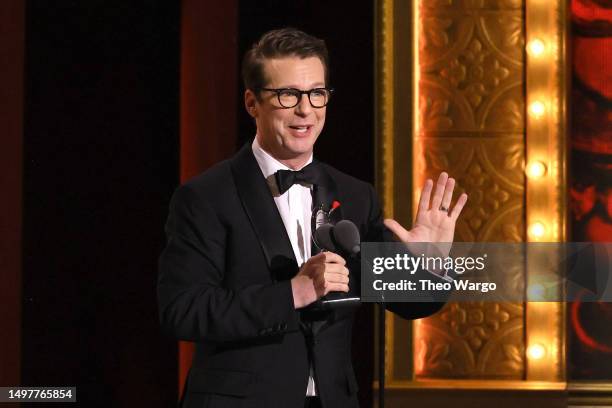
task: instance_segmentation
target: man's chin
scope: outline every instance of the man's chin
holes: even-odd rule
[[[305,157],[312,155],[313,149],[311,145],[309,148],[297,149],[292,149],[289,153],[290,156],[294,158]]]
[[[314,142],[309,140],[297,141],[293,141],[285,146],[286,152],[295,157],[311,154],[314,146]]]

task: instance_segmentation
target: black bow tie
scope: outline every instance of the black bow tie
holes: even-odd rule
[[[307,183],[315,185],[320,185],[323,180],[322,170],[318,163],[313,162],[298,171],[286,170],[279,170],[275,173],[275,177],[279,192],[282,195],[293,185],[297,183]]]

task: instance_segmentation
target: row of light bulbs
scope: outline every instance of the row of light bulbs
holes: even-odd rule
[[[527,237],[530,242],[556,241],[558,230],[556,206],[557,180],[558,173],[555,138],[558,109],[555,83],[562,56],[559,52],[558,46],[562,44],[559,34],[560,23],[557,19],[562,15],[562,0],[550,1],[525,1],[525,31],[527,35],[527,41],[525,49],[527,56],[526,72],[527,86],[527,159],[525,174],[528,179],[527,204]],[[552,302],[537,302],[538,298],[546,299],[547,295],[555,295],[557,288],[548,286],[546,272],[535,258],[528,255],[526,259],[528,292],[530,302],[526,305],[526,380],[556,381],[562,376],[559,370],[560,357],[558,351],[560,333],[550,318],[558,315],[559,306]],[[546,319],[547,323],[541,323]]]
[[[547,45],[541,38],[534,38],[527,44],[527,51],[529,55],[535,58],[542,58],[547,50]],[[529,178],[534,179],[540,178],[546,175],[547,171],[546,164],[541,161],[536,160],[529,162],[526,168],[526,173]],[[541,100],[535,100],[529,104],[528,113],[531,118],[538,120],[544,117],[547,111],[547,107],[545,102]],[[530,237],[537,240],[543,238],[546,233],[546,227],[544,223],[538,221],[531,224],[528,229],[528,233]],[[538,355],[537,351],[535,354]]]
[[[527,110],[528,117],[535,126],[544,118],[550,109],[545,98],[537,97],[530,101]],[[547,349],[541,341],[543,339],[536,336],[530,339],[526,352],[528,359],[543,362],[548,355]],[[537,37],[530,40],[527,44],[527,52],[534,62],[538,61],[542,63],[542,59],[549,50],[546,42]],[[532,160],[527,163],[525,171],[528,178],[533,181],[540,179],[547,175],[548,171],[545,163],[539,160]],[[547,225],[541,220],[530,220],[527,230],[530,241],[539,241],[543,239],[547,236]],[[537,284],[530,288],[533,292],[542,292],[543,288]]]
[[[538,38],[535,38],[528,43],[527,50],[532,57],[539,58],[543,57],[547,49],[546,44],[544,41]],[[542,118],[546,113],[547,109],[546,105],[543,101],[539,100],[534,100],[529,106],[528,111],[529,115],[536,119]]]

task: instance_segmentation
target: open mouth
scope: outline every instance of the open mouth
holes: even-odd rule
[[[290,126],[288,127],[299,133],[305,133],[313,126],[309,125],[304,125],[306,126]]]

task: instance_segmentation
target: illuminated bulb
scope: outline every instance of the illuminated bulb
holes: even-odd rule
[[[538,178],[544,176],[546,173],[546,168],[545,164],[540,161],[533,161],[528,165],[527,170],[527,175],[532,178]]]
[[[537,57],[543,54],[546,48],[545,43],[540,39],[536,38],[529,43],[528,48],[529,53],[534,56]]]
[[[546,355],[546,350],[544,346],[540,344],[534,344],[530,346],[529,345],[527,352],[529,358],[537,360],[542,358]]]
[[[546,111],[546,107],[544,103],[540,101],[534,101],[529,107],[529,112],[533,117],[538,118],[542,117],[545,113]]]
[[[530,234],[535,238],[540,238],[544,235],[546,230],[544,224],[540,222],[536,222],[531,225],[530,230]]]

